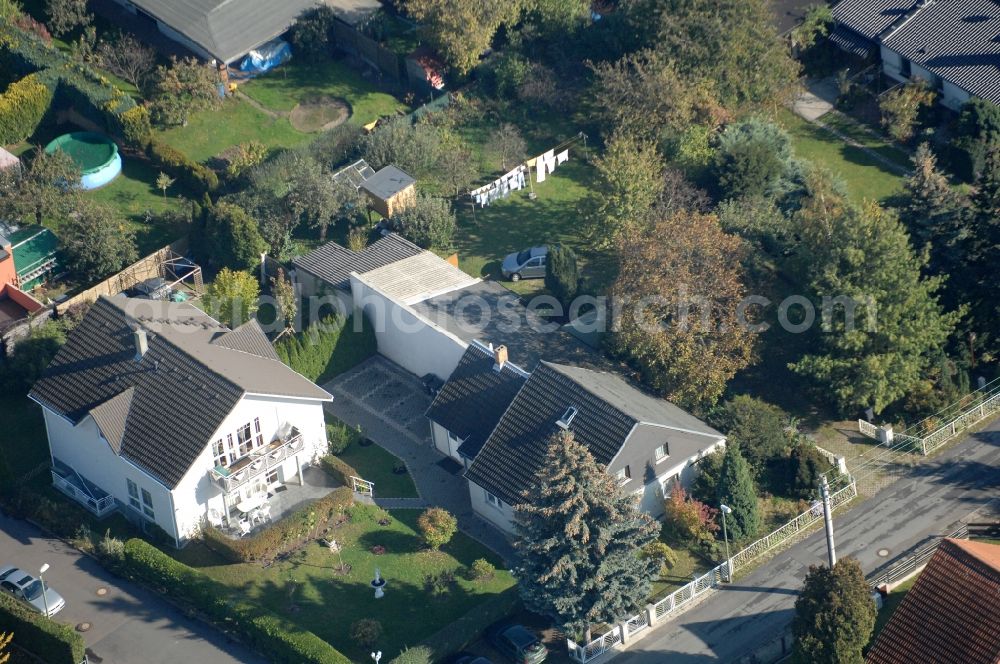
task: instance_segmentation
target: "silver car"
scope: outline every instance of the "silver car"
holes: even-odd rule
[[[504,277],[516,282],[523,278],[545,278],[547,256],[548,250],[546,246],[538,246],[508,255],[502,262],[501,271]]]
[[[65,607],[64,598],[46,584],[43,591],[43,581],[17,568],[10,566],[0,568],[0,589],[27,603],[30,607],[39,613],[51,617]]]

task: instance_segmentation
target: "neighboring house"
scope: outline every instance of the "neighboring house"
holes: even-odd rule
[[[137,16],[137,21],[144,17],[155,22],[160,32],[206,60],[216,60],[218,64],[230,65],[251,51],[286,32],[303,11],[318,4],[315,0],[114,0]]]
[[[1000,664],[1000,544],[945,538],[876,639],[865,660],[870,664],[911,664],[918,661],[939,664]]]
[[[118,508],[133,521],[155,523],[181,546],[195,534],[204,519],[216,524],[228,522],[233,506],[289,483],[302,483],[302,467],[326,452],[326,439],[322,404],[333,397],[280,362],[256,320],[231,331],[192,305],[104,296],[96,301],[28,395],[42,407],[47,430],[55,485],[100,517]]]
[[[41,226],[10,226],[0,223],[0,232],[8,239],[7,253],[12,256],[16,277],[11,283],[25,291],[29,291],[44,281],[49,273],[57,268],[57,259],[58,239],[49,229]]]
[[[0,337],[4,337],[11,329],[43,309],[44,305],[18,287],[20,281],[17,275],[13,253],[12,243],[4,236],[0,234]]]
[[[415,179],[410,176],[395,166],[389,165],[381,169],[361,183],[360,187],[368,196],[371,208],[386,218],[390,218],[413,204],[416,198]]]
[[[1000,104],[1000,76],[997,71],[1000,58],[1000,5],[993,0],[841,0],[833,9],[836,25],[830,39],[842,48],[863,57],[879,56],[885,75],[899,82],[922,78],[940,93],[940,103],[956,111],[973,96]]]
[[[663,514],[665,498],[677,483],[687,487],[694,477],[696,461],[725,445],[725,436],[669,402],[644,393],[616,374],[550,363],[542,361],[524,383],[466,471],[472,506],[476,512],[508,533],[514,530],[514,504],[524,501],[535,487],[535,476],[542,465],[550,437],[561,429],[569,430],[591,452],[598,464],[618,479],[625,492],[637,496],[641,510],[656,516]]]

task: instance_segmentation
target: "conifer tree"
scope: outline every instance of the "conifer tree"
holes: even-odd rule
[[[794,653],[795,661],[812,664],[863,664],[862,650],[869,641],[876,620],[876,610],[860,564],[854,558],[845,558],[838,561],[832,570],[825,566],[811,566],[801,593],[796,601],[793,630],[796,640]]]
[[[733,443],[727,446],[723,459],[718,488],[718,500],[731,508],[732,512],[727,518],[728,535],[735,541],[748,540],[756,536],[760,527],[760,515],[752,473],[749,465],[743,457],[738,444]]]
[[[568,431],[559,431],[550,440],[545,458],[537,477],[537,485],[515,510],[518,517],[516,546],[518,561],[515,571],[522,599],[529,610],[554,617],[571,634],[589,639],[590,625],[604,622],[613,623],[635,611],[648,597],[651,580],[657,576],[659,563],[653,559],[640,557],[641,550],[656,539],[659,527],[651,517],[638,511],[635,499],[624,494],[615,479],[599,467],[589,450]]]

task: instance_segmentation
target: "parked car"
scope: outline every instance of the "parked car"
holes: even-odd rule
[[[535,634],[522,625],[506,623],[493,627],[488,632],[487,637],[496,650],[517,664],[539,664],[545,661],[548,653],[546,648]]]
[[[65,607],[65,600],[57,592],[47,585],[44,586],[44,596],[43,592],[43,582],[22,570],[12,566],[0,567],[0,588],[26,603],[37,612],[50,617]]]
[[[518,252],[512,253],[505,257],[501,265],[501,272],[504,277],[516,282],[523,278],[545,278],[546,264],[548,250],[546,246],[538,246]]]

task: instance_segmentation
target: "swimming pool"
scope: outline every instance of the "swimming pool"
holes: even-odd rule
[[[45,152],[52,155],[57,149],[67,154],[82,171],[81,185],[84,190],[96,189],[111,182],[122,171],[122,161],[116,144],[108,137],[92,132],[73,132],[58,137],[46,146]]]

